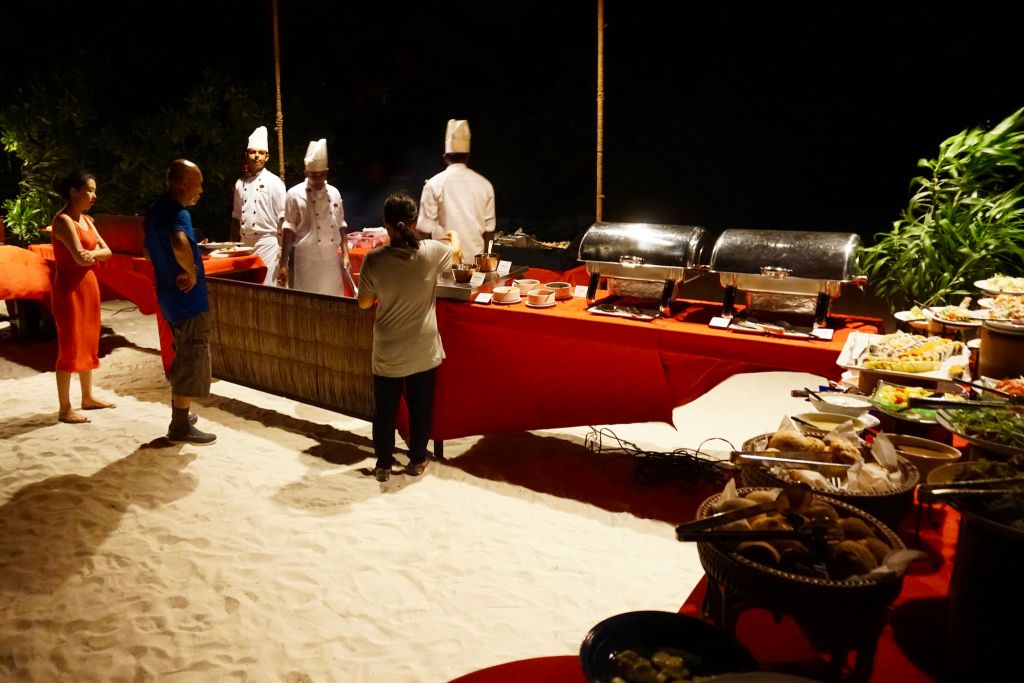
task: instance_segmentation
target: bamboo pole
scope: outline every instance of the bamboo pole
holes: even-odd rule
[[[281,89],[280,60],[278,17],[278,5],[277,0],[272,0],[273,18],[273,28],[276,95],[276,114],[275,125],[278,143],[279,177],[285,182],[285,161],[283,137],[283,119]]]
[[[604,93],[604,0],[598,0],[597,9],[597,128],[596,151],[596,221],[601,223],[603,216],[603,115]]]

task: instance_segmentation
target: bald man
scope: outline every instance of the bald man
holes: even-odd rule
[[[171,163],[166,175],[166,192],[148,207],[144,222],[146,251],[155,272],[157,297],[161,312],[173,331],[175,358],[167,373],[172,393],[172,417],[166,437],[172,442],[208,445],[217,441],[214,434],[200,431],[194,426],[195,418],[190,413],[191,399],[208,397],[211,375],[207,289],[201,255],[195,236],[188,207],[196,204],[202,193],[203,176],[198,166],[183,158]]]

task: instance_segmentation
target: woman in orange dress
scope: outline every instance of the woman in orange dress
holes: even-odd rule
[[[52,240],[56,264],[56,273],[52,295],[52,308],[58,334],[58,353],[56,368],[60,422],[86,423],[89,419],[72,408],[70,398],[71,375],[78,372],[81,389],[81,409],[86,410],[113,408],[113,404],[99,400],[92,395],[92,370],[99,366],[98,352],[101,322],[99,285],[93,269],[94,263],[111,257],[111,252],[98,233],[92,219],[83,212],[92,207],[96,199],[96,182],[93,174],[83,171],[75,171],[57,183],[57,189],[66,203],[52,221]]]

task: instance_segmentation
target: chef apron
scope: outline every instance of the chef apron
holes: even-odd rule
[[[342,258],[339,252],[340,242],[340,233],[328,192],[324,191],[307,191],[306,220],[313,222],[309,230],[294,246],[294,289],[343,297],[342,270]]]
[[[255,247],[255,254],[259,256],[267,267],[267,274],[263,283],[265,285],[276,285],[276,273],[281,251],[280,245],[276,235],[252,233],[248,236],[243,236],[243,244]],[[253,242],[253,237],[259,237]]]

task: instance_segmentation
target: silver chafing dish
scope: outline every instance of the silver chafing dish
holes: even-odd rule
[[[601,277],[607,278],[609,296],[629,296],[657,301],[658,310],[664,315],[669,315],[669,304],[676,295],[681,284],[700,276],[701,272],[699,261],[710,241],[703,227],[645,223],[598,222],[592,225],[584,234],[579,247],[579,260],[585,262],[590,276],[586,302],[592,306],[596,304],[596,294]]]
[[[771,230],[728,229],[715,242],[708,270],[719,275],[721,284],[725,289],[723,300],[723,317],[732,317],[738,289],[747,293],[747,308],[813,314],[815,327],[825,327],[831,300],[838,297],[842,283],[866,284],[866,277],[857,274],[857,257],[860,245],[859,236],[853,233]]]

